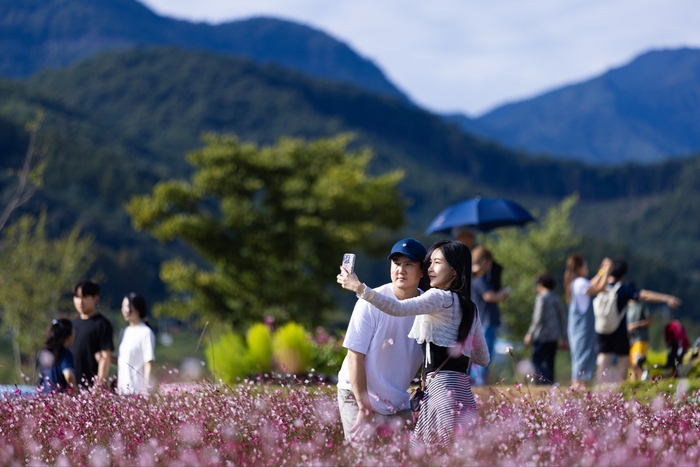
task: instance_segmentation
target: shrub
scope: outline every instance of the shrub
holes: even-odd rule
[[[321,328],[317,328],[316,335],[312,337],[301,325],[291,322],[272,333],[266,324],[258,323],[252,326],[246,334],[245,342],[238,334],[228,331],[206,349],[206,356],[209,367],[221,380],[227,383],[235,383],[238,379],[259,374],[270,373],[273,369],[273,363],[276,368],[284,373],[299,374],[308,372],[312,367],[325,375],[336,374],[339,370],[345,354],[340,339],[332,338]]]
[[[257,372],[269,372],[272,368],[272,335],[268,326],[263,323],[259,323],[252,326],[248,331],[246,335],[246,341],[248,348],[248,356],[253,362]]]
[[[248,352],[241,336],[233,332],[226,332],[220,336],[217,340],[208,346],[205,353],[210,370],[225,382],[229,383],[253,373],[256,364],[248,357]]]
[[[314,352],[312,365],[317,373],[325,375],[334,375],[339,372],[343,361],[347,353],[347,349],[342,346],[343,339],[343,335],[332,336],[327,333],[323,327],[317,327],[313,336],[312,341],[314,345]]]
[[[273,353],[276,364],[284,371],[288,373],[295,374],[306,372],[310,369],[314,350],[313,345],[303,327],[298,324],[291,322],[285,325],[275,332],[273,339]]]

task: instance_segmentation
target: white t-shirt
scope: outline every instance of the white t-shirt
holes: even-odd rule
[[[407,409],[409,396],[407,390],[422,361],[422,350],[415,340],[408,337],[415,317],[396,317],[385,314],[364,300],[358,300],[353,311],[343,345],[344,347],[365,355],[365,368],[367,376],[367,387],[371,405],[374,411],[386,415]],[[338,375],[338,388],[352,390],[347,356]],[[396,299],[390,283],[375,289],[375,292]]]
[[[587,293],[590,287],[590,280],[583,277],[578,277],[571,283],[571,290],[572,300],[576,305],[576,311],[581,314],[585,314],[589,307],[592,298]]]
[[[154,360],[155,336],[152,330],[144,323],[139,324],[125,328],[122,334],[118,352],[118,382],[117,387],[120,393],[124,394],[135,393],[143,393],[147,392],[148,382],[145,377],[143,370],[145,363]]]

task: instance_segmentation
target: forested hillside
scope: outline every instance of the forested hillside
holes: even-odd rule
[[[260,64],[273,63],[314,77],[353,85],[376,94],[394,97],[408,102],[409,98],[393,85],[375,64],[359,55],[344,43],[323,32],[297,23],[271,18],[254,18],[215,25],[176,20],[158,15],[136,0],[7,0],[0,3],[0,76],[27,77],[40,70],[66,66],[104,51],[129,49],[136,46],[169,46],[248,58]],[[602,164],[647,163],[691,155],[700,150],[699,85],[700,49],[683,49],[649,51],[629,63],[585,82],[569,85],[534,98],[502,106],[476,119],[455,115],[447,119],[459,123],[466,131],[530,154]],[[559,175],[545,170],[546,176]]]
[[[650,168],[639,165],[610,169],[542,158],[534,159],[462,134],[456,127],[447,125],[437,116],[393,98],[383,97],[349,86],[317,81],[275,66],[260,66],[245,60],[223,57],[203,52],[189,52],[176,49],[138,49],[122,53],[104,54],[67,69],[41,73],[28,81],[29,88],[48,95],[60,88],[62,101],[100,124],[120,128],[122,135],[177,164],[184,153],[198,145],[201,133],[207,131],[235,133],[245,140],[269,143],[282,134],[312,138],[348,131],[356,133],[358,143],[371,145],[377,153],[377,168],[407,166],[410,175],[412,166],[421,166],[420,177],[424,177],[426,161],[433,172],[468,178],[472,191],[493,190],[522,195],[565,196],[577,190],[586,199],[606,199],[654,194],[673,186],[683,164],[675,162]]]
[[[422,233],[431,218],[447,204],[473,195],[506,195],[540,211],[574,191],[582,195],[575,228],[587,237],[587,250],[593,254],[626,255],[634,260],[638,278],[658,278],[658,288],[671,287],[688,301],[695,296],[695,277],[686,272],[700,269],[696,253],[700,226],[675,217],[681,205],[685,216],[694,216],[698,160],[675,161],[653,166],[596,167],[541,158],[535,159],[465,135],[460,129],[399,99],[378,96],[355,87],[314,80],[275,66],[260,66],[250,61],[176,49],[141,49],[101,55],[70,68],[43,72],[24,83],[3,83],[0,95],[0,115],[5,121],[7,146],[2,146],[4,167],[20,159],[26,135],[21,124],[30,119],[38,106],[46,109],[47,117],[41,132],[42,142],[49,150],[45,186],[28,209],[48,205],[51,228],[58,232],[79,222],[96,237],[102,251],[99,267],[105,271],[114,289],[124,289],[142,281],[149,284],[149,295],[162,298],[157,272],[158,262],[169,255],[189,253],[179,244],[161,245],[132,230],[122,204],[134,194],[149,192],[156,180],[186,177],[189,170],[183,156],[199,145],[202,132],[232,133],[249,142],[268,143],[285,134],[312,139],[350,131],[356,135],[355,144],[371,146],[376,154],[371,169],[376,173],[403,167],[407,175],[401,187],[409,201],[408,226],[403,232],[427,240]]]
[[[384,75],[376,65],[359,55],[342,42],[322,32],[300,24],[272,18],[254,18],[215,25],[176,20],[157,15],[136,0],[3,0],[0,4],[0,75],[14,77],[28,76],[42,69],[65,66],[103,51],[125,49],[140,45],[170,45],[193,50],[208,50],[223,54],[247,57],[260,63],[275,63],[314,76],[339,82],[350,83],[376,93],[406,98]]]

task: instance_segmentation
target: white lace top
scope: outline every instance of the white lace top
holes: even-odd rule
[[[415,339],[420,344],[427,342],[427,347],[431,343],[444,347],[456,347],[458,330],[462,315],[458,297],[449,291],[434,288],[417,297],[401,300],[375,293],[370,287],[365,286],[365,290],[359,297],[369,302],[377,308],[386,313],[393,316],[416,316],[413,326],[408,336]],[[461,354],[470,357],[473,362],[482,366],[488,365],[490,358],[480,320],[476,314],[469,334],[461,346]],[[426,357],[430,355],[429,348]]]

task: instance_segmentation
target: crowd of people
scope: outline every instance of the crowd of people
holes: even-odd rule
[[[115,390],[121,394],[147,393],[151,386],[151,371],[155,355],[155,336],[147,321],[147,307],[145,299],[141,295],[130,293],[123,298],[121,312],[127,325],[121,332],[119,337],[118,354],[114,356],[114,330],[109,320],[97,310],[100,294],[100,285],[90,280],[83,280],[76,284],[73,290],[73,303],[78,315],[73,321],[66,319],[54,319],[47,332],[44,347],[39,354],[38,362],[40,378],[39,385],[44,393],[61,392],[76,392],[97,385],[107,386],[111,364],[117,364],[117,370]]]
[[[571,354],[572,368],[572,382],[577,385],[585,385],[595,376],[598,382],[619,382],[627,379],[631,365],[633,378],[641,377],[641,366],[648,349],[648,329],[651,323],[651,318],[643,303],[665,303],[671,308],[677,308],[681,303],[680,299],[671,295],[637,287],[624,281],[629,267],[624,260],[603,259],[598,271],[590,280],[588,262],[580,255],[571,255],[567,259],[564,282],[568,307],[568,342]]]
[[[411,429],[411,446],[437,450],[447,448],[456,436],[473,426],[476,420],[476,405],[471,385],[488,384],[488,368],[494,354],[497,331],[502,322],[498,304],[508,299],[510,289],[501,287],[501,267],[487,248],[474,245],[474,236],[465,230],[454,232],[456,240],[441,240],[428,249],[413,238],[402,239],[394,245],[389,256],[391,282],[374,289],[361,282],[355,273],[342,266],[336,281],[344,288],[356,293],[358,300],[353,311],[343,345],[348,351],[338,377],[338,403],[346,441],[356,443],[374,437],[378,427],[394,430]],[[532,346],[532,362],[537,383],[554,384],[557,349],[568,348],[571,354],[572,385],[582,387],[597,382],[616,382],[627,378],[631,367],[631,378],[640,378],[640,366],[648,349],[648,327],[652,323],[646,302],[665,303],[673,309],[682,302],[674,296],[636,287],[624,281],[628,268],[625,261],[605,258],[596,274],[589,280],[588,264],[581,255],[573,255],[567,258],[564,285],[568,312],[555,292],[556,280],[545,272],[535,282],[535,301],[532,320],[523,342]],[[421,365],[421,380],[426,383],[420,402],[411,401],[407,390]],[[431,285],[425,292],[418,287],[424,275]]]

